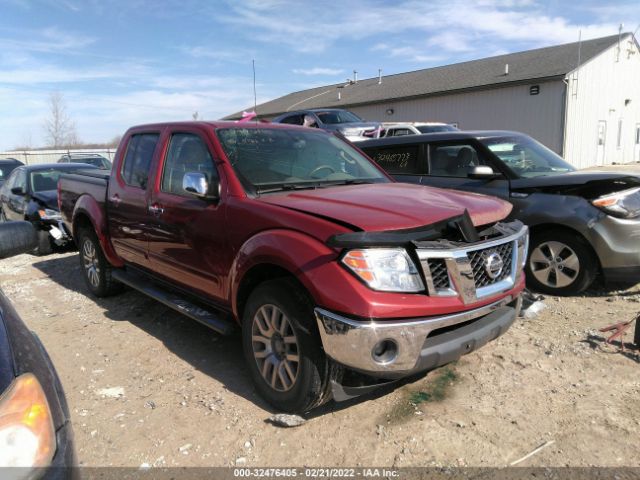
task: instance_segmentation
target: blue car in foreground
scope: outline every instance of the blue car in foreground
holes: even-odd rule
[[[58,479],[74,478],[77,470],[72,468],[76,461],[70,416],[62,386],[51,360],[37,336],[28,329],[2,291],[0,289],[0,478],[25,479],[37,478]],[[0,259],[31,251],[37,243],[37,235],[31,223],[24,221],[0,223]]]

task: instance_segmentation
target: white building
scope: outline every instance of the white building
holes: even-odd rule
[[[287,111],[330,107],[347,108],[365,119],[389,122],[416,121],[440,121],[457,124],[463,130],[481,130],[502,129],[520,131],[532,136],[563,156],[578,168],[607,164],[640,161],[640,57],[638,42],[632,34],[625,34],[487,58],[468,62],[310,89],[290,94],[258,106],[257,111],[261,118],[272,118]],[[227,118],[239,118],[239,113]]]

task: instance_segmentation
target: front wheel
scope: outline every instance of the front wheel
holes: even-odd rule
[[[87,286],[92,293],[98,297],[105,297],[118,293],[121,289],[122,285],[112,278],[112,267],[104,256],[99,242],[95,233],[91,229],[83,228],[78,235],[78,243],[80,263],[83,271],[83,276]]]
[[[527,282],[533,290],[553,295],[563,296],[577,294],[590,286],[595,278],[598,268],[597,260],[594,253],[587,243],[580,236],[561,230],[551,230],[532,236],[528,261],[526,266]]]
[[[51,254],[53,250],[53,247],[51,241],[50,235],[48,231],[41,230],[37,230],[38,245],[33,253],[37,256],[43,256]]]
[[[251,294],[245,307],[242,322],[243,349],[251,376],[261,396],[279,410],[297,413],[304,413],[322,404],[330,398],[330,379],[337,379],[340,369],[327,358],[322,349],[314,318],[313,307],[306,293],[295,281],[287,279],[269,281],[258,286]]]

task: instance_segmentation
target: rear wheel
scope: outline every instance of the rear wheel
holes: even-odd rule
[[[587,243],[576,234],[561,230],[550,230],[532,236],[529,257],[526,267],[527,281],[531,288],[537,291],[559,296],[576,294],[589,287],[595,278],[598,264],[594,253]]]
[[[78,238],[79,258],[83,273],[84,278],[88,288],[93,294],[99,297],[109,296],[119,292],[123,286],[112,278],[112,267],[106,259],[103,253],[99,242],[95,233],[87,227],[79,231]]]
[[[341,369],[328,359],[321,348],[321,341],[317,332],[312,305],[305,291],[293,280],[286,279],[266,282],[258,286],[251,294],[245,307],[242,322],[243,348],[251,376],[261,396],[277,409],[289,412],[304,413],[322,404],[330,398],[330,379],[337,379]]]

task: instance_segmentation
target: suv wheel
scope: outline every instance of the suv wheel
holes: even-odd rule
[[[261,396],[277,409],[289,412],[304,413],[322,404],[330,398],[330,379],[337,379],[341,369],[326,357],[321,347],[321,341],[318,334],[312,305],[306,293],[294,281],[286,279],[269,281],[260,285],[251,293],[244,310],[242,325],[243,348],[251,376]]]
[[[577,294],[589,287],[595,278],[598,267],[597,261],[593,252],[589,246],[581,237],[562,230],[550,230],[545,232],[532,236],[529,256],[526,267],[527,282],[532,289],[548,294],[561,296]]]

